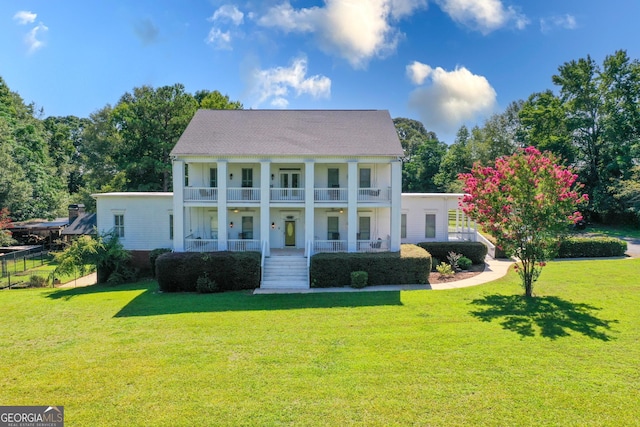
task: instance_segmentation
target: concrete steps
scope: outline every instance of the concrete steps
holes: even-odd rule
[[[266,258],[263,273],[263,279],[261,283],[261,289],[309,289],[308,279],[307,260],[302,256],[272,256]]]

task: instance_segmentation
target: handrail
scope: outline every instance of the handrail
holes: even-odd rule
[[[313,254],[313,241],[309,240],[306,245],[307,267],[307,284],[310,288],[310,263],[311,257]]]
[[[495,245],[486,238],[480,232],[476,231],[476,235],[478,240],[486,246],[488,251],[488,255],[495,259],[495,249],[496,249]]]
[[[263,240],[262,245],[261,264],[260,263],[261,269],[261,279],[260,283],[262,284],[262,282],[264,278],[264,267],[266,255],[268,241],[267,240]]]

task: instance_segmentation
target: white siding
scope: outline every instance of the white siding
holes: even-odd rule
[[[448,211],[457,208],[459,198],[463,195],[459,194],[434,194],[406,193],[402,195],[402,214],[407,214],[407,233],[406,238],[402,238],[402,243],[418,243],[428,241],[448,241]],[[436,234],[435,238],[425,238],[425,229],[426,223],[425,218],[427,214],[436,214]]]
[[[158,248],[173,248],[173,243],[169,236],[170,230],[169,223],[173,208],[172,193],[107,193],[94,195],[97,201],[97,227],[99,233],[108,233],[114,228],[114,215],[119,214],[124,215],[124,237],[120,239],[125,249],[132,250],[150,250]]]

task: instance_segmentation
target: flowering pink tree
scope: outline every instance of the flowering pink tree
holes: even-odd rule
[[[557,251],[559,237],[568,230],[568,226],[582,220],[581,214],[576,211],[577,206],[588,200],[586,194],[578,194],[583,185],[576,183],[577,176],[571,170],[559,165],[556,157],[548,152],[542,153],[534,147],[529,147],[510,156],[497,159],[494,167],[485,167],[476,163],[469,174],[460,174],[459,178],[464,182],[466,194],[461,204],[463,211],[495,237],[498,245],[509,255],[516,257],[519,261],[516,265],[527,297],[533,296],[533,285],[539,276],[546,261],[554,257]]]

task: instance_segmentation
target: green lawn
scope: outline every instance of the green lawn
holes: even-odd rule
[[[155,281],[115,287],[97,286],[65,290],[57,289],[8,290],[0,292],[0,405],[63,405],[68,426],[323,425],[408,426],[627,426],[640,425],[640,259],[633,260],[552,262],[545,268],[536,288],[538,298],[528,303],[516,295],[521,292],[514,273],[495,283],[458,290],[296,295],[198,294],[157,294]]]
[[[576,231],[575,234],[580,235],[594,235],[619,238],[629,238],[640,239],[640,227],[629,225],[609,225],[593,224],[588,226],[587,226],[585,230]]]

